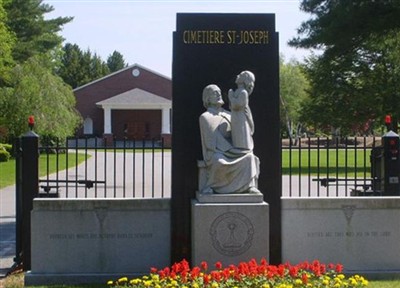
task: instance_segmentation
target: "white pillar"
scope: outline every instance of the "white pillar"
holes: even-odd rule
[[[103,106],[104,112],[104,134],[112,134],[112,130],[111,115],[111,109],[109,108],[104,108]]]
[[[161,134],[170,134],[170,109],[168,108],[162,108],[162,125]]]

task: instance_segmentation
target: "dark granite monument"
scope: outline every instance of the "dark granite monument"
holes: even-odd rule
[[[196,198],[195,193],[198,187],[198,172],[197,161],[202,159],[202,152],[199,123],[199,117],[204,111],[202,100],[202,90],[210,83],[218,84],[228,110],[228,91],[235,86],[236,75],[245,70],[253,71],[257,78],[256,88],[250,98],[250,104],[256,129],[253,136],[254,144],[254,153],[260,160],[260,173],[258,181],[258,188],[264,195],[264,201],[270,205],[270,261],[277,264],[281,259],[281,210],[280,205],[281,185],[279,121],[279,67],[278,34],[275,30],[275,16],[271,14],[188,14],[177,14],[177,26],[173,42],[173,91],[172,188],[172,261],[179,261],[183,258],[190,259],[191,251],[191,225],[191,199]]]

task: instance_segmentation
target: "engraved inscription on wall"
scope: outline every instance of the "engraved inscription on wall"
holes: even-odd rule
[[[116,239],[120,240],[127,239],[144,239],[153,238],[153,233],[53,233],[48,235],[49,239],[54,240],[85,240],[106,239]]]
[[[352,232],[348,231],[319,231],[307,232],[306,236],[309,238],[372,238],[381,237],[385,238],[393,236],[391,235],[393,234],[389,231],[376,231],[370,230],[372,231],[356,231]]]

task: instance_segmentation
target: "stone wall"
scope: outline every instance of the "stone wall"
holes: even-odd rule
[[[289,261],[295,263],[317,259],[326,263],[342,263],[348,273],[361,273],[365,275],[371,274],[394,273],[400,271],[400,226],[399,222],[400,216],[400,198],[392,197],[356,197],[352,198],[282,198],[282,250],[283,262]]]
[[[35,199],[32,214],[32,253],[31,270],[26,276],[26,284],[31,285],[103,282],[123,276],[130,276],[147,274],[151,267],[163,268],[170,265],[170,199],[78,199],[74,200],[60,199]]]
[[[162,268],[171,264],[170,199],[35,199],[32,214],[32,270],[26,274],[26,285],[92,283],[97,282],[104,283],[108,280],[124,276],[132,277],[137,275],[148,274],[150,267]],[[295,263],[317,259],[325,263],[342,263],[348,273],[360,273],[364,275],[379,275],[400,272],[400,223],[400,198],[392,197],[348,197],[346,198],[282,198],[282,262]],[[275,218],[271,214],[271,222]]]

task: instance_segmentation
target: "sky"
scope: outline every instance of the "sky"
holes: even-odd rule
[[[45,0],[42,2],[53,6],[54,11],[45,15],[47,19],[55,18],[59,16],[70,16],[74,17],[73,21],[64,26],[61,34],[65,39],[65,43],[77,44],[83,50],[89,49],[101,57],[104,61],[115,51],[120,52],[128,65],[138,64],[169,77],[171,76],[172,54],[172,34],[176,29],[176,13],[270,13],[275,14],[276,22],[276,30],[279,34],[280,53],[288,60],[294,58],[301,61],[312,52],[308,50],[291,48],[286,44],[289,40],[297,35],[297,29],[303,21],[309,19],[310,15],[299,10],[300,0],[192,0],[62,0]]]

